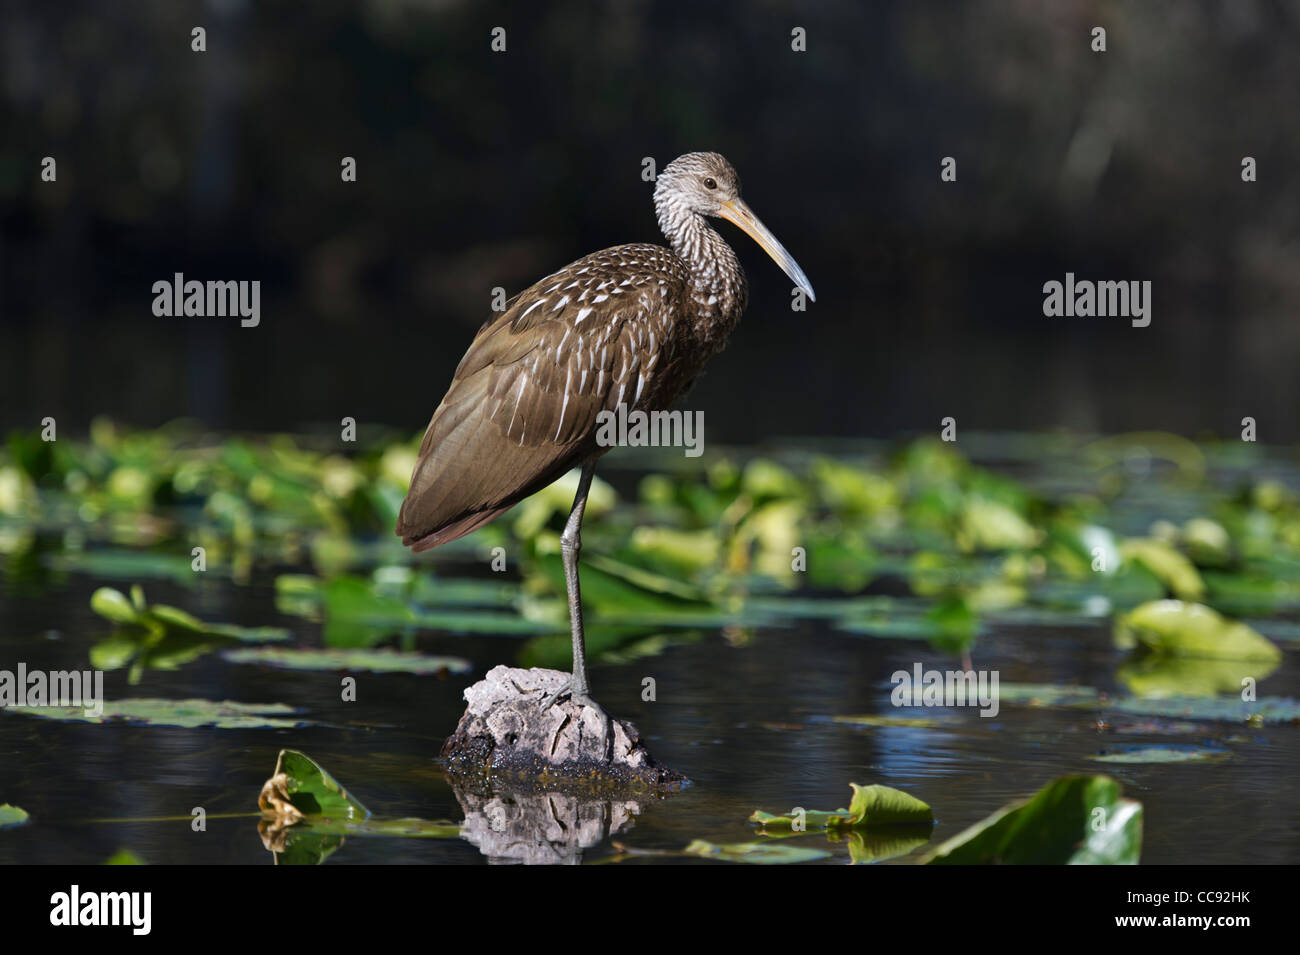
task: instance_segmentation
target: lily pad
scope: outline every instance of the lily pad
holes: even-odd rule
[[[1166,745],[1162,746],[1139,746],[1120,748],[1087,757],[1099,762],[1135,764],[1197,762],[1207,762],[1225,759],[1231,754],[1226,750],[1194,746]]]
[[[999,703],[1023,704],[1030,706],[1067,706],[1096,703],[1101,700],[1101,693],[1094,687],[1058,684],[999,683],[998,690]]]
[[[806,811],[797,819],[795,814],[774,815],[757,809],[748,820],[765,830],[784,831],[795,830],[796,821],[801,821],[804,830],[829,829],[851,829],[904,824],[933,823],[933,814],[929,805],[905,792],[882,785],[861,786],[850,782],[854,794],[849,809],[830,811]]]
[[[924,864],[1018,864],[1041,865],[1080,864],[1138,864],[1142,831],[1142,804],[1120,797],[1119,785],[1109,776],[1079,776],[1055,779],[1029,799],[1011,803],[935,848],[919,860]]]
[[[28,813],[19,807],[6,803],[0,805],[0,829],[19,826],[25,824],[29,819]]]
[[[1131,715],[1160,717],[1164,718],[1250,724],[1251,725],[1300,723],[1300,701],[1288,698],[1262,697],[1254,701],[1243,701],[1237,698],[1186,697],[1171,697],[1155,699],[1131,698],[1113,700],[1108,705],[1109,710]]]
[[[799,847],[768,841],[761,841],[727,844],[717,844],[696,838],[683,850],[684,854],[725,861],[767,865],[809,862],[828,857],[830,853],[823,850]]]
[[[473,668],[469,660],[450,656],[435,656],[379,650],[353,649],[293,649],[274,647],[244,648],[225,651],[221,656],[230,663],[255,664],[294,670],[357,671],[389,673],[433,674],[438,673],[465,673]]]
[[[309,725],[311,721],[289,717],[298,711],[293,707],[278,703],[262,704],[227,701],[217,702],[198,699],[171,700],[165,699],[126,699],[103,703],[103,713],[98,716],[88,715],[83,707],[45,707],[13,706],[4,708],[4,712],[21,714],[62,721],[94,723],[124,722],[134,724],[187,728],[210,727],[224,729],[286,729]]]
[[[856,726],[873,727],[896,727],[925,729],[938,727],[943,725],[940,720],[929,718],[890,716],[868,715],[843,715],[833,717],[833,722]]]
[[[202,576],[194,570],[190,556],[121,549],[105,549],[63,553],[50,558],[51,565],[57,569],[86,574],[97,578],[134,580],[147,579],[163,579],[186,586],[193,586]]]
[[[1274,663],[1281,659],[1281,650],[1246,624],[1226,619],[1207,606],[1176,600],[1160,600],[1141,605],[1117,620],[1116,641],[1122,648],[1140,645],[1157,654],[1203,658],[1269,662]]]

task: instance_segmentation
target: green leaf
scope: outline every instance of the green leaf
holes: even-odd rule
[[[273,776],[264,783],[258,802],[264,818],[260,828],[269,845],[277,845],[277,862],[281,864],[317,864],[342,844],[342,837],[351,835],[414,838],[460,838],[460,824],[447,821],[431,821],[414,818],[380,819],[373,817],[368,809],[315,761],[298,750],[280,750]]]
[[[1029,799],[1010,804],[930,851],[920,861],[924,864],[1018,864],[1041,865],[1080,864],[1138,864],[1142,829],[1142,808],[1140,803],[1120,797],[1118,784],[1107,776],[1068,776],[1054,780]]]
[[[165,605],[155,605],[147,608],[141,607],[141,612],[151,614],[155,620],[160,622],[169,629],[181,630],[198,633],[204,632],[205,626],[202,621],[181,609]]]
[[[796,814],[775,815],[761,810],[755,810],[748,819],[750,823],[756,825],[765,833],[786,833],[796,831],[812,831],[832,829],[852,828],[854,821],[848,809],[841,809],[833,811],[806,810],[802,815],[804,830],[794,830]]]
[[[712,565],[717,561],[720,550],[720,538],[713,529],[688,531],[665,527],[639,526],[633,531],[627,547],[636,555],[685,573],[695,573]]]
[[[932,644],[943,651],[958,654],[969,650],[973,644],[979,628],[978,616],[964,597],[953,595],[942,600],[933,608],[925,614],[925,619],[934,625],[935,632],[931,639]]]
[[[416,615],[413,609],[399,598],[377,594],[368,581],[353,576],[339,576],[327,582],[324,591],[325,625],[324,630],[325,643],[334,647],[364,647],[372,645],[393,632],[402,632],[412,629],[416,623]]]
[[[1195,565],[1185,556],[1171,545],[1163,541],[1150,538],[1136,538],[1123,541],[1120,551],[1124,560],[1140,563],[1153,574],[1177,597],[1187,600],[1200,600],[1205,594],[1205,585]]]
[[[305,816],[324,816],[336,820],[363,820],[369,818],[370,812],[326,771],[309,757],[298,751],[286,749],[280,751],[273,777],[284,775],[284,790],[293,806]]]
[[[4,711],[60,721],[95,723],[123,722],[135,724],[186,728],[209,727],[224,729],[286,729],[309,725],[310,721],[288,717],[299,711],[285,704],[253,704],[228,701],[218,702],[196,699],[175,700],[159,699],[126,699],[103,703],[103,713],[97,716],[87,714],[84,707],[5,707]]]
[[[1218,567],[1226,566],[1232,562],[1232,545],[1228,533],[1222,525],[1210,519],[1202,517],[1188,520],[1183,528],[1183,541],[1191,557],[1200,565]]]
[[[129,850],[123,849],[119,850],[106,860],[103,864],[112,866],[125,865],[144,865],[146,864],[141,857]]]
[[[518,652],[517,659],[520,666],[559,669],[567,669],[571,662],[572,650],[571,636],[567,634],[535,636],[525,642]],[[588,658],[606,661],[621,649],[652,633],[652,628],[641,626],[614,626],[602,624],[587,624],[585,636]],[[678,636],[678,642],[688,642],[684,637]],[[670,645],[670,641],[665,641],[665,646]]]
[[[534,619],[517,613],[504,613],[465,608],[461,609],[424,609],[419,611],[416,619],[420,628],[443,630],[455,633],[478,633],[500,635],[523,635],[561,631],[570,628],[567,620]]]
[[[961,514],[961,525],[958,535],[958,540],[964,550],[993,551],[1029,548],[1035,546],[1039,538],[1039,532],[1018,513],[1004,503],[976,496],[967,498]]]
[[[933,823],[933,812],[928,804],[905,792],[889,787],[877,784],[864,787],[851,782],[854,795],[850,804],[849,814],[854,821],[854,827],[868,827],[909,823]]]
[[[904,824],[933,823],[933,815],[929,805],[905,792],[882,785],[861,786],[850,782],[853,793],[850,808],[831,811],[806,811],[801,815],[804,830],[851,828],[863,828]],[[796,814],[774,815],[757,809],[749,818],[749,822],[774,831],[794,831]]]
[[[458,657],[436,656],[381,650],[351,649],[290,649],[274,647],[230,649],[221,655],[228,662],[240,664],[256,664],[293,670],[360,671],[388,673],[434,674],[439,673],[466,673],[473,667],[470,661]]]
[[[808,862],[828,857],[830,853],[825,851],[798,847],[767,841],[727,844],[717,844],[696,838],[682,851],[686,854],[723,861],[770,865]]]
[[[113,588],[99,588],[91,597],[91,607],[96,613],[123,627],[141,628],[147,632],[143,643],[160,640],[165,636],[182,637],[207,637],[244,642],[269,642],[289,639],[291,635],[287,629],[272,627],[245,627],[224,623],[205,623],[183,610],[166,605],[148,605],[139,586],[134,585],[131,600]],[[118,665],[125,665],[118,657],[125,647],[121,634],[115,634],[113,642],[102,651],[106,660],[118,660]],[[209,648],[205,646],[195,656]],[[187,644],[186,648],[191,649],[194,644]]]
[[[115,623],[122,624],[139,624],[139,613],[128,598],[118,590],[108,587],[100,587],[92,595],[90,603],[93,611],[103,617]]]
[[[28,813],[20,808],[6,803],[0,805],[0,829],[20,826],[26,823],[29,819]]]
[[[1141,605],[1117,621],[1116,639],[1120,646],[1142,645],[1154,653],[1211,659],[1256,660],[1275,663],[1281,659],[1281,650],[1246,624],[1227,620],[1207,606],[1175,600],[1160,600]]]

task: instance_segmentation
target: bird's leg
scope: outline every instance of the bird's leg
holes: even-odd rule
[[[581,526],[591,481],[594,473],[594,461],[588,461],[583,466],[573,505],[561,538],[561,545],[571,621],[572,641],[572,670],[571,695],[587,697],[589,693],[589,685],[586,672],[585,643],[579,573],[579,558],[581,550]]]
[[[572,644],[572,675],[567,685],[546,696],[541,704],[544,709],[567,697],[578,705],[593,708],[600,716],[603,723],[601,753],[608,759],[612,736],[612,725],[610,717],[591,697],[586,670],[585,643],[579,574],[579,557],[581,549],[581,525],[596,461],[592,459],[583,464],[577,492],[561,538],[561,546],[571,622]]]

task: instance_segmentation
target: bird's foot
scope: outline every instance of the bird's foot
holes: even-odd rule
[[[584,690],[575,688],[571,677],[565,684],[543,697],[538,706],[543,710],[548,709],[566,698],[580,707],[593,709],[599,716],[602,724],[600,747],[603,762],[612,762],[613,729],[611,716]]]

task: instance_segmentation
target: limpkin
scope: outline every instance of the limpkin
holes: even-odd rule
[[[725,343],[747,305],[747,283],[735,252],[705,220],[716,216],[732,222],[754,239],[813,301],[813,290],[797,263],[741,199],[739,178],[730,163],[716,152],[695,152],[678,157],[661,171],[654,190],[655,216],[672,249],[650,244],[622,244],[581,258],[529,287],[479,329],[426,431],[395,529],[405,544],[421,552],[467,535],[580,465],[578,488],[561,540],[572,632],[572,676],[566,688],[544,701],[548,706],[564,696],[607,715],[589,698],[578,568],[581,524],[596,459],[610,449],[596,442],[599,412],[667,410]]]

